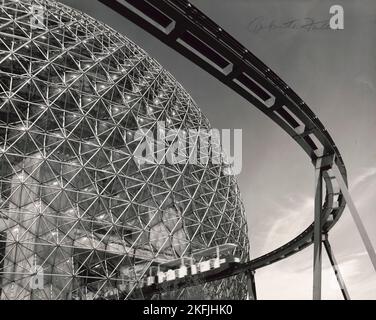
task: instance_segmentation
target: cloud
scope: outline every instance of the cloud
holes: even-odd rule
[[[354,189],[358,187],[371,177],[376,176],[376,167],[371,167],[369,168],[365,168],[361,171],[363,172],[357,176],[354,180],[350,186],[350,188]]]
[[[358,238],[356,229],[351,218],[340,220],[333,235],[335,242],[333,246],[335,256],[339,264],[339,268],[350,293],[351,299],[376,299],[376,275],[366,251]],[[312,299],[312,254],[313,246],[287,259],[257,271],[256,278],[260,299]],[[267,252],[277,247],[292,238],[311,223],[313,218],[314,198],[293,193],[286,195],[282,198],[274,199],[272,206],[274,210],[272,215],[267,219],[263,227],[267,228],[263,251]],[[376,167],[369,167],[361,170],[350,183],[352,196],[365,219],[369,212],[373,212],[373,201],[376,190]],[[338,284],[328,259],[324,250],[323,255],[323,299],[342,299]],[[345,210],[344,216],[349,214]]]
[[[371,267],[367,253],[363,251],[344,257],[338,266],[351,297],[354,299],[376,299],[376,275],[373,268]],[[338,284],[336,278],[332,275],[329,280],[326,276],[327,284],[327,291],[333,291],[338,290]],[[333,273],[331,266],[327,266],[322,272],[328,274]]]
[[[259,270],[256,273],[256,280],[258,299],[264,299],[288,300],[293,299],[312,299],[313,282],[312,265],[312,246],[307,249],[285,260]],[[376,276],[374,271],[369,264],[366,252],[359,252],[357,253],[341,257],[342,262],[338,265],[352,299],[376,299]],[[322,286],[322,299],[342,299],[342,295],[333,270],[324,252],[323,257]]]
[[[359,85],[368,89],[374,92],[375,90],[374,82],[367,76],[367,75],[364,74],[360,75],[355,78],[355,82],[359,84]]]
[[[263,253],[274,249],[284,244],[296,236],[306,228],[313,220],[314,198],[300,195],[295,193],[287,195],[282,199],[279,199],[281,203],[273,202],[273,213],[266,221],[265,228],[267,232],[264,240]]]

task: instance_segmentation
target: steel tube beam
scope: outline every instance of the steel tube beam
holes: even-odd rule
[[[335,258],[328,239],[328,235],[325,235],[325,238],[323,242],[325,248],[329,259],[336,277],[338,283],[340,287],[341,292],[345,300],[351,300],[350,296],[341,273],[337,262]]]
[[[255,283],[255,271],[252,270],[247,272],[247,280],[248,298],[250,300],[257,300],[256,286]]]
[[[323,182],[323,171],[321,166],[322,158],[319,158],[316,163],[315,176],[315,191],[314,214],[314,250],[313,273],[313,300],[321,300],[321,293],[322,271],[322,204]]]

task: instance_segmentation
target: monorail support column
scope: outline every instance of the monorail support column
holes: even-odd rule
[[[323,241],[327,254],[331,264],[336,277],[337,281],[339,285],[343,296],[345,300],[351,300],[348,291],[341,273],[339,267],[335,258],[328,239],[328,235],[326,234]]]
[[[375,250],[369,237],[366,229],[363,223],[354,203],[348,189],[346,184],[338,167],[336,163],[333,164],[332,170],[339,186],[345,199],[347,205],[358,230],[364,245],[375,270],[376,272],[376,255]]]
[[[321,157],[317,159],[315,167],[315,191],[314,214],[314,234],[313,238],[314,242],[314,250],[313,273],[313,300],[321,300],[321,294],[322,272],[322,210],[323,176],[322,159]]]
[[[256,288],[255,281],[255,271],[252,270],[247,272],[247,280],[248,298],[250,300],[257,300]]]

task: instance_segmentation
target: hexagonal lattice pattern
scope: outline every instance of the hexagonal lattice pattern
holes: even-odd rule
[[[155,133],[158,120],[167,123],[169,128],[186,129],[210,128],[209,123],[183,88],[155,61],[131,41],[108,27],[77,11],[53,1],[5,1],[0,7],[0,265],[1,299],[90,299],[121,290],[126,292],[127,298],[143,298],[136,284],[153,265],[190,254],[194,251],[225,243],[236,243],[240,247],[234,253],[244,261],[248,259],[247,228],[235,178],[224,174],[222,164],[183,164],[173,165],[158,163],[138,166],[134,153],[140,142],[134,135],[136,130],[145,127]],[[246,294],[244,277],[240,276],[210,284],[198,285],[199,290],[187,289],[169,293],[168,297],[179,298],[194,297],[200,291],[205,298],[244,298]],[[37,29],[31,22],[37,14],[32,5],[41,5],[45,7],[43,18]],[[42,286],[31,286],[31,280],[37,270],[43,270]]]

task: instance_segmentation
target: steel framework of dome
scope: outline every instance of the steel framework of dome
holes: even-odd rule
[[[143,298],[137,283],[152,266],[190,254],[194,251],[229,242],[239,244],[236,255],[247,262],[249,246],[244,212],[235,178],[224,173],[225,164],[137,164],[134,153],[141,140],[135,138],[136,129],[145,128],[155,133],[159,121],[167,122],[169,129],[209,129],[210,125],[190,97],[171,75],[134,43],[105,25],[80,12],[53,1],[4,1],[0,6],[0,267],[0,299],[90,299],[118,290],[127,290],[127,299]],[[196,298],[199,291],[203,297],[242,299],[247,295],[245,275],[235,277],[174,292],[168,298]],[[43,287],[31,286],[31,278],[43,272]],[[34,10],[35,5],[44,7],[43,22],[38,11]],[[41,21],[37,28],[29,22],[33,19]]]

